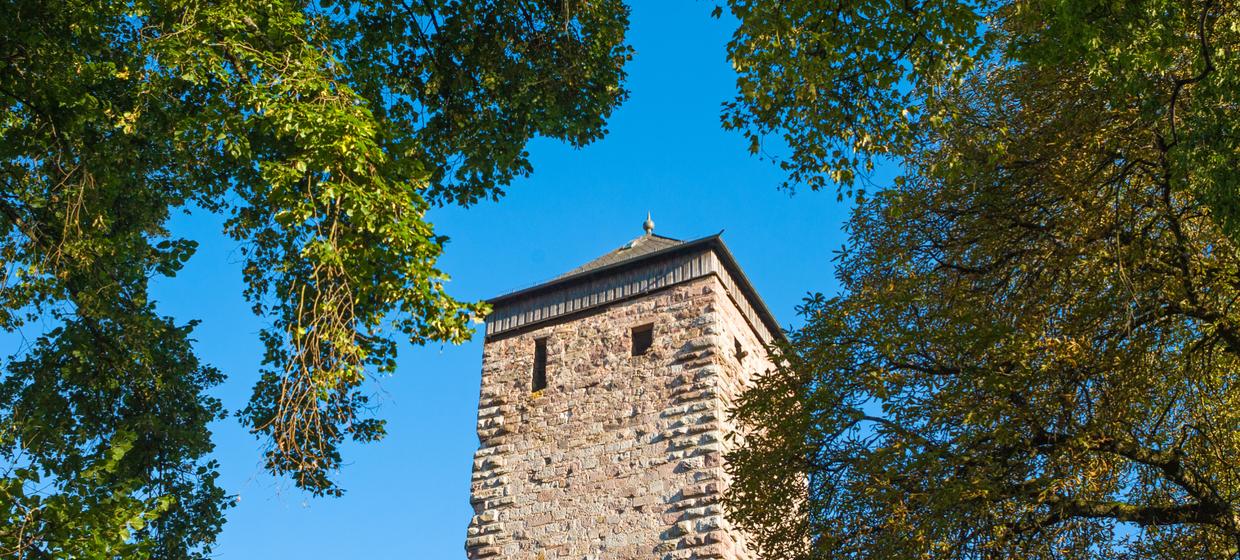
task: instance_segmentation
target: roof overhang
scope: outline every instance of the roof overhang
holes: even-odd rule
[[[518,321],[516,326],[493,328],[492,319],[508,308],[546,299],[558,292],[572,292],[584,286],[596,285],[610,277],[614,277],[661,262],[674,262],[679,258],[707,252],[713,253],[732,280],[739,294],[733,294],[744,298],[756,317],[774,338],[785,340],[784,332],[723,241],[720,233],[637,256],[633,258],[557,278],[547,282],[492,298],[487,301],[494,309],[487,319],[487,337],[513,330],[522,330],[561,317],[614,303],[611,299],[585,305],[568,302],[551,303],[550,310],[530,309],[528,318]],[[682,282],[669,275],[670,281],[648,284],[652,287],[648,291],[645,284],[631,295],[640,295]],[[624,291],[617,301],[631,296]]]

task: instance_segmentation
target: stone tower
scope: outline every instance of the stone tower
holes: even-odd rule
[[[763,347],[781,334],[777,324],[718,235],[685,242],[653,234],[653,223],[647,218],[644,235],[603,256],[554,280],[490,300],[494,310],[487,319],[477,431],[481,443],[474,460],[471,503],[476,511],[468,529],[466,548],[468,558],[608,560],[619,559],[754,559],[743,534],[726,520],[720,500],[728,482],[723,455],[729,450],[727,410],[752,376],[771,367]]]

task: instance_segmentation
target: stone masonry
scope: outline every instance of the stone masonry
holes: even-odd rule
[[[771,367],[763,347],[775,334],[767,313],[739,271],[717,238],[696,248],[683,243],[618,261],[589,277],[602,290],[622,276],[648,288],[595,306],[560,306],[561,313],[548,312],[509,331],[488,335],[484,350],[478,422],[479,448],[475,456],[471,500],[476,513],[468,529],[466,548],[468,558],[539,559],[754,559],[743,533],[727,522],[719,499],[728,484],[723,455],[729,450],[727,411],[752,376]],[[725,263],[713,271],[670,276],[669,268],[686,259],[707,257]],[[546,389],[531,392],[536,340],[546,338]],[[632,356],[632,328],[653,325],[653,345],[645,354]],[[588,279],[569,280],[535,293],[565,291]],[[650,275],[664,274],[679,281],[651,282]]]

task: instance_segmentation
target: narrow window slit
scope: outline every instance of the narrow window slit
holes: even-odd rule
[[[532,375],[532,386],[531,391],[536,392],[545,389],[547,385],[546,370],[547,355],[546,346],[546,338],[540,338],[535,340],[534,364]]]

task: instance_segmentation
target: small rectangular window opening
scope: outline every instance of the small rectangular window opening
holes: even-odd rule
[[[643,355],[648,352],[652,345],[653,341],[653,324],[649,324],[641,326],[635,327],[631,331],[632,347],[632,356],[638,356]]]
[[[532,386],[531,391],[536,392],[545,389],[547,385],[546,370],[547,355],[546,346],[546,338],[535,339],[534,363],[532,375]]]

